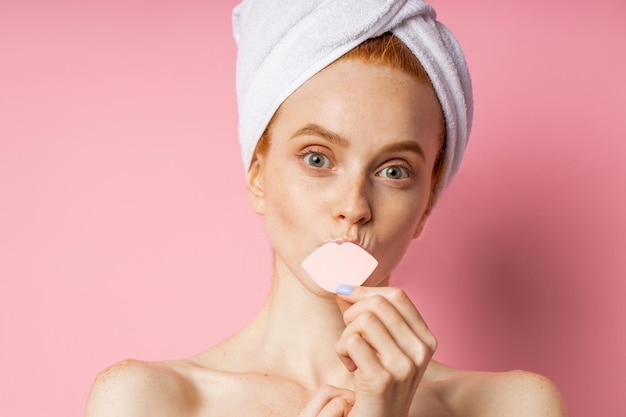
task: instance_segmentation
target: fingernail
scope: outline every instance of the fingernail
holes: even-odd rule
[[[336,286],[335,291],[337,294],[344,295],[348,295],[352,294],[353,290],[353,287],[349,285],[344,284],[340,284]]]

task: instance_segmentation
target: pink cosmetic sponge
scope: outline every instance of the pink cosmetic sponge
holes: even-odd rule
[[[314,250],[302,263],[302,267],[316,282],[320,287],[330,292],[335,292],[335,289],[338,284],[346,284],[356,286],[363,284],[376,267],[378,263],[376,259],[370,254],[359,246],[355,244],[347,242],[339,244],[333,242],[329,242]]]

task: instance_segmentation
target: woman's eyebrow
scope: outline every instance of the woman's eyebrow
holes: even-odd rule
[[[349,148],[350,142],[342,136],[319,125],[311,123],[296,131],[290,138],[290,140],[298,136],[305,135],[310,135],[319,136],[327,140],[332,143],[342,147]],[[425,159],[425,154],[421,146],[415,141],[406,140],[389,144],[381,149],[381,153],[386,153],[403,152],[407,151],[415,153],[423,159]]]
[[[407,151],[415,153],[425,160],[426,159],[425,154],[422,148],[418,143],[414,141],[407,140],[405,141],[397,142],[387,145],[381,149],[381,153],[386,153],[403,152]]]
[[[349,141],[340,135],[325,128],[316,124],[308,124],[294,133],[290,138],[290,140],[298,136],[305,135],[312,135],[319,136],[334,144],[345,148],[349,147]]]

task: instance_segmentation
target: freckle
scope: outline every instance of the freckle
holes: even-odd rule
[[[110,366],[106,368],[99,374],[98,379],[103,382],[106,382],[112,378],[123,370],[128,367],[133,366],[133,360],[125,360]]]

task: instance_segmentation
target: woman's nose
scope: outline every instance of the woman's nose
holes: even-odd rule
[[[367,178],[360,177],[356,179],[346,181],[339,191],[336,196],[335,209],[335,216],[338,220],[347,222],[351,224],[366,223],[371,219],[372,214],[369,200]]]

